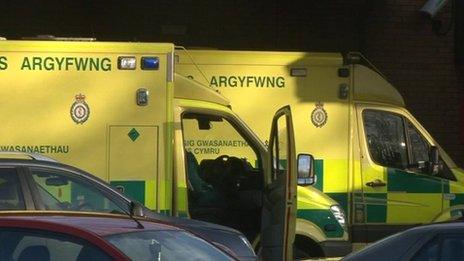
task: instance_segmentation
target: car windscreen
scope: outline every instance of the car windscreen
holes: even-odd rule
[[[123,233],[110,235],[105,237],[108,241],[119,249],[130,258],[133,260],[232,260],[229,256],[222,252],[217,248],[205,241],[187,232],[174,230],[160,230],[156,231],[150,231]]]

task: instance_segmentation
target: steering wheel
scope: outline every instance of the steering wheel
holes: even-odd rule
[[[208,183],[214,186],[222,186],[223,180],[227,173],[225,173],[227,168],[227,164],[229,160],[229,156],[225,155],[221,155],[212,161],[211,165],[208,167],[208,171],[203,172],[203,179]]]
[[[233,193],[239,190],[241,181],[245,175],[248,171],[246,161],[237,157],[225,155],[221,155],[214,160],[215,170],[213,174],[215,175],[216,181],[222,187],[227,191]]]
[[[213,161],[220,162],[224,162],[222,163],[228,162],[228,161],[230,157],[227,155],[222,155],[218,157]]]

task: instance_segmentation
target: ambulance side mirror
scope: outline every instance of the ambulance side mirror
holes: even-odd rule
[[[305,186],[311,185],[315,183],[314,166],[314,158],[312,155],[308,154],[299,154],[297,159],[298,179],[298,185]]]

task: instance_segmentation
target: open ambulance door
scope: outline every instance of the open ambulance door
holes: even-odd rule
[[[297,184],[296,160],[293,127],[290,106],[285,106],[277,111],[272,122],[271,133],[269,141],[267,169],[266,174],[266,185],[263,200],[262,220],[261,231],[261,249],[260,256],[261,260],[292,260],[294,236],[295,236],[297,197],[296,198]]]

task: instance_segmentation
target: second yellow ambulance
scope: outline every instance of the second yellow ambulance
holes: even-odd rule
[[[361,54],[351,54],[346,57],[336,53],[260,52],[208,50],[178,50],[176,65],[180,74],[208,85],[230,99],[236,112],[265,140],[269,127],[265,124],[272,116],[271,112],[283,104],[290,104],[295,122],[296,152],[310,151],[315,158],[316,180],[301,180],[298,197],[310,184],[338,202],[347,214],[347,221],[351,241],[358,247],[400,230],[420,224],[451,219],[461,216],[464,208],[464,173],[405,107],[405,102],[400,94],[370,63],[360,64],[363,60]],[[307,205],[298,201],[298,222],[313,221],[317,216],[305,216]]]

